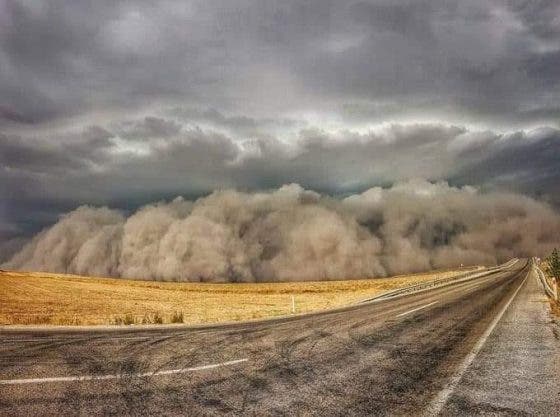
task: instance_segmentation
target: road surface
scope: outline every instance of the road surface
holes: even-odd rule
[[[431,290],[330,312],[287,319],[191,329],[179,328],[112,330],[0,331],[0,415],[236,415],[280,416],[415,415],[554,415],[560,405],[558,324],[549,317],[530,261],[520,261],[508,268],[489,275]]]

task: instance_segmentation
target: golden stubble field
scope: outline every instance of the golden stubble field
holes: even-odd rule
[[[192,324],[247,320],[292,314],[292,295],[295,300],[296,314],[351,304],[383,292],[429,280],[443,279],[466,272],[472,267],[456,270],[448,270],[378,279],[319,282],[214,284],[210,283],[178,283],[87,277],[72,275],[35,272],[22,272],[0,271],[0,325],[85,325],[182,322]]]

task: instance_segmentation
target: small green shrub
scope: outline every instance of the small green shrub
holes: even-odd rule
[[[548,258],[549,270],[550,274],[558,281],[560,281],[560,255],[557,249],[555,247],[551,254]]]
[[[154,324],[162,324],[163,322],[163,318],[157,311],[156,314],[155,312],[152,318]]]
[[[115,317],[113,321],[115,325],[128,325],[135,324],[136,322],[134,316],[130,314],[127,314],[123,317],[119,316]]]
[[[172,316],[171,321],[173,323],[183,323],[184,321],[184,315],[182,311],[178,311],[180,312],[174,312]]]
[[[124,318],[124,324],[126,325],[130,325],[135,323],[135,317],[130,314],[126,314]]]

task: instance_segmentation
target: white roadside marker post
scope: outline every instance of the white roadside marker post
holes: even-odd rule
[[[291,295],[292,307],[292,314],[295,314],[296,310],[295,305],[295,299],[294,295]]]

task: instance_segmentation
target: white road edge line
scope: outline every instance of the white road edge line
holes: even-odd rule
[[[489,276],[495,273],[503,272],[519,262],[519,258],[515,258],[505,263],[494,268],[493,268],[467,274],[464,278],[457,279],[456,282],[446,282],[439,284],[434,282],[435,286],[433,287],[422,288],[408,293],[400,293],[399,291],[407,289],[406,287],[382,293],[374,297],[360,300],[356,303],[373,303],[398,298],[409,295],[423,292],[429,290],[433,290],[448,286],[449,285],[460,285],[464,282],[472,281],[474,279]]]
[[[422,306],[416,308],[397,315],[396,317],[401,317],[409,314],[426,308],[432,305],[437,303],[437,301],[433,301],[435,302],[432,302]]]
[[[38,383],[60,382],[81,381],[85,381],[108,380],[125,378],[130,377],[150,377],[164,375],[171,375],[197,371],[207,370],[225,366],[229,366],[249,361],[245,358],[220,363],[188,368],[174,369],[161,371],[136,374],[121,374],[99,375],[70,376],[64,377],[37,378],[23,379],[0,380],[0,385],[14,385]]]
[[[429,416],[438,416],[446,404],[450,396],[454,391],[468,368],[472,363],[501,319],[527,280],[529,272],[523,281],[506,304],[500,311],[483,334],[469,354],[464,358],[456,373],[445,387],[438,394],[431,403],[424,415]]]

